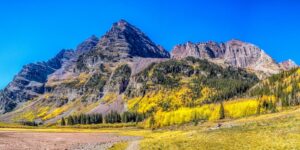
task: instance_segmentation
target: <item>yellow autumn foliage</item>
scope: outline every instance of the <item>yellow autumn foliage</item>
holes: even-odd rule
[[[204,100],[208,100],[209,99],[215,95],[216,95],[216,91],[213,89],[206,87],[204,87],[201,91],[201,97],[200,98],[196,100],[196,105],[197,105],[201,104]]]
[[[299,75],[300,77],[300,69],[297,69],[296,74],[297,75]]]
[[[216,93],[213,89],[206,87],[204,88],[200,91],[201,95],[200,99],[192,100],[193,92],[190,88],[186,86],[182,86],[182,87],[170,90],[166,89],[158,90],[160,91],[148,92],[145,96],[141,97],[136,97],[132,99],[128,100],[128,106],[129,110],[134,110],[137,108],[136,112],[137,111],[140,113],[154,112],[161,111],[171,111],[176,110],[182,107],[195,106],[200,105],[203,101],[208,99]]]
[[[105,94],[105,96],[103,98],[103,102],[109,103],[112,102],[117,99],[117,97],[116,93],[108,92],[110,93]]]
[[[285,88],[287,89],[284,89],[284,92],[288,94],[292,92],[293,88],[292,85],[290,85]]]
[[[225,112],[225,116],[231,118],[239,118],[253,115],[257,113],[257,109],[259,104],[259,101],[256,99],[243,99],[241,100],[229,102],[226,102],[224,106]]]
[[[292,80],[292,77],[290,76],[288,77],[287,77],[282,81],[286,84],[290,84]]]
[[[45,93],[44,96],[45,99],[48,99],[52,96],[54,95],[50,93]]]
[[[156,112],[154,116],[155,120],[155,127],[160,127],[164,126],[177,125],[183,124],[198,120],[208,120],[212,121],[217,120],[220,118],[220,104],[208,104],[193,108],[185,107],[184,107],[174,111],[170,111],[166,112],[160,111]],[[237,100],[225,102],[224,103],[225,117],[228,118],[239,118],[254,115],[257,113],[257,109],[259,102],[255,99],[241,99]]]
[[[42,107],[38,109],[37,113],[37,117],[42,118],[47,115],[48,112],[50,108],[49,106],[44,106],[46,107]]]
[[[78,78],[79,82],[78,85],[82,85],[87,82],[88,78],[89,80],[90,75],[86,73],[80,73],[79,77]]]
[[[54,110],[42,118],[42,120],[47,120],[55,117],[60,115],[67,110],[67,107],[61,107],[54,109]]]
[[[216,106],[218,105],[211,104],[209,105],[204,105],[200,107],[191,108],[185,107],[179,109],[174,111],[166,112],[162,112],[160,111],[155,114],[155,126],[158,127],[174,125],[179,125],[191,122],[194,120],[212,120],[214,119],[210,117],[217,117],[216,114],[218,115],[218,110],[219,110]]]
[[[273,95],[263,95],[260,99],[260,101],[263,101],[275,103],[276,101],[276,97]]]
[[[14,118],[15,121],[34,121],[35,117],[35,115],[33,111],[32,110],[28,110],[30,111],[27,111],[21,114]]]

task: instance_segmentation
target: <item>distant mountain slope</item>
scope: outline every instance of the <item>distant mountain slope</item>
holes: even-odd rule
[[[288,70],[298,67],[298,66],[293,60],[289,59],[290,60],[284,61],[280,63],[279,64],[282,69],[287,71]]]
[[[190,56],[203,59],[207,59],[219,64],[248,69],[258,74],[262,78],[278,73],[283,70],[288,70],[293,68],[293,65],[281,65],[277,63],[268,55],[261,49],[255,45],[237,40],[233,40],[223,43],[217,43],[212,41],[203,43],[193,43],[189,42],[185,44],[175,46],[171,53],[172,58],[179,59],[185,58]]]

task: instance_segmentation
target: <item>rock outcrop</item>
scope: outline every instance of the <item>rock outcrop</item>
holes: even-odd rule
[[[124,20],[120,20],[119,22],[113,24],[112,28],[102,37],[95,50],[95,51],[102,52],[107,52],[115,54],[116,53],[122,57],[135,57],[158,58],[169,58],[170,54],[164,49],[160,46],[157,45],[153,42],[139,29],[130,24]]]
[[[262,75],[262,76],[266,76],[277,73],[281,70],[280,66],[268,55],[261,49],[255,45],[237,40],[231,40],[224,43],[209,42],[201,43],[194,43],[188,42],[185,44],[175,46],[171,53],[171,57],[175,59],[181,59],[190,56],[203,59],[207,59],[214,62],[235,67],[248,69],[252,71]]]
[[[57,70],[62,67],[63,63],[70,59],[74,56],[74,52],[71,50],[63,50],[58,53],[55,57],[48,61],[44,62],[32,63],[24,66],[20,72],[15,76],[13,80],[0,94],[0,112],[3,113],[10,111],[15,108],[18,104],[34,98],[39,95],[44,93],[44,86],[47,81],[49,75]]]
[[[289,59],[289,60],[279,63],[280,67],[284,70],[288,70],[298,67],[298,66],[293,60]]]

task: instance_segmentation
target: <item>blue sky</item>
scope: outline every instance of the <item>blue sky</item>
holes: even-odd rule
[[[196,42],[212,40],[220,42],[229,40],[234,38],[253,43],[257,45],[263,49],[279,62],[290,58],[300,63],[300,53],[299,48],[300,38],[300,1],[294,0],[226,0],[158,0],[145,1],[141,0],[132,0],[128,1],[122,0],[107,1],[95,0],[53,0],[49,1],[29,0],[1,0],[0,5],[0,89],[7,85],[24,65],[28,63],[46,60],[54,56],[57,52],[63,48],[75,48],[79,43],[93,34],[100,36],[104,34],[110,27],[112,23],[120,19],[124,19],[135,25],[143,31],[155,42],[170,50],[174,45],[190,41]]]

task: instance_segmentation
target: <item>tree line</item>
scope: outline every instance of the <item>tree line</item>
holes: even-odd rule
[[[136,123],[144,120],[145,116],[145,115],[135,112],[131,112],[127,111],[121,114],[115,111],[111,111],[111,112],[105,115],[99,114],[101,113],[89,114],[71,115],[65,118],[63,116],[61,119],[61,126],[69,125],[86,124],[93,124],[112,123],[123,123],[136,122]]]

